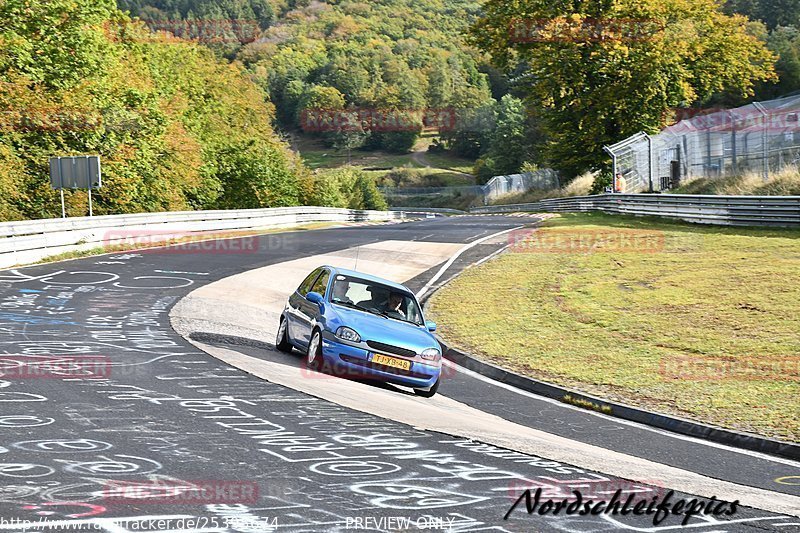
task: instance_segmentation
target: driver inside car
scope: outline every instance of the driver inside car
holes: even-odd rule
[[[385,292],[381,291],[376,287],[371,286],[366,289],[370,294],[370,299],[361,301],[356,304],[359,306],[368,309],[373,309],[379,311],[384,310],[388,296]]]
[[[388,301],[384,310],[387,315],[395,318],[399,318],[406,321],[406,317],[402,308],[404,297],[401,293],[393,292],[389,296]]]

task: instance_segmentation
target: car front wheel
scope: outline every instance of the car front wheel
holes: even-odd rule
[[[312,335],[307,351],[307,356],[306,365],[310,368],[318,371],[322,369],[323,365],[322,345],[321,340],[321,334],[319,330],[315,330]]]
[[[275,344],[277,349],[282,352],[289,353],[292,351],[292,346],[288,339],[287,322],[287,318],[282,318],[280,322],[279,328],[276,336],[276,340]]]

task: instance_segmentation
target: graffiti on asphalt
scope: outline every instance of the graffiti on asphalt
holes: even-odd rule
[[[447,438],[342,407],[255,378],[203,354],[171,330],[168,311],[205,273],[190,269],[129,272],[123,267],[142,257],[139,253],[105,257],[77,270],[41,267],[0,272],[0,357],[104,356],[110,361],[108,375],[50,380],[0,378],[0,515],[32,521],[47,518],[51,527],[76,528],[86,524],[99,531],[132,532],[139,521],[165,520],[170,529],[191,532],[235,532],[344,530],[382,518],[404,518],[411,529],[436,525],[453,532],[529,531],[532,524],[560,531],[632,531],[649,524],[631,517],[521,517],[504,522],[501,518],[518,494],[513,488],[540,487],[546,497],[566,496],[575,488],[601,487],[604,492],[623,482],[557,462],[464,439]],[[110,483],[176,487],[212,477],[258,484],[258,503],[198,502],[178,508],[168,502],[150,502],[148,514],[104,497]],[[725,531],[739,522],[697,517],[690,521],[696,531]],[[782,518],[749,514],[740,520],[779,524]],[[153,497],[153,491],[126,493],[128,501]],[[630,490],[650,495],[660,488],[641,484]],[[0,531],[17,531],[20,525],[0,522]],[[656,533],[676,523],[665,521],[662,528],[648,528]]]

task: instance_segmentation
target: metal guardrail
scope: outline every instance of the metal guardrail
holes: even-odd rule
[[[278,208],[240,210],[198,211],[137,214],[6,222],[0,223],[0,268],[36,262],[46,257],[66,252],[83,250],[144,239],[155,244],[169,240],[175,236],[203,232],[242,230],[261,228],[276,228],[314,222],[353,222],[404,219],[407,213],[401,211],[367,211],[319,207],[288,207]]]
[[[581,212],[596,211],[619,214],[668,217],[696,223],[738,226],[755,226],[800,227],[800,196],[730,196],[696,195],[632,194],[604,194],[604,195],[550,199],[528,204],[517,204],[472,208],[469,213],[544,212]]]
[[[452,215],[464,215],[468,214],[467,212],[455,209],[446,208],[410,207],[391,207],[389,211],[399,212],[403,212],[407,215],[431,214]]]

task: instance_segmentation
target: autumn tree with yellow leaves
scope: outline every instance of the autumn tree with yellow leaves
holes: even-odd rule
[[[698,105],[720,91],[734,91],[744,96],[751,95],[756,83],[774,79],[774,56],[758,38],[750,33],[747,17],[723,14],[717,0],[486,0],[481,17],[471,30],[474,43],[492,56],[499,67],[523,73],[515,79],[527,96],[528,108],[540,121],[547,140],[541,148],[542,162],[561,170],[569,177],[604,167],[608,162],[601,148],[641,131],[655,132],[668,123],[675,107]]]

